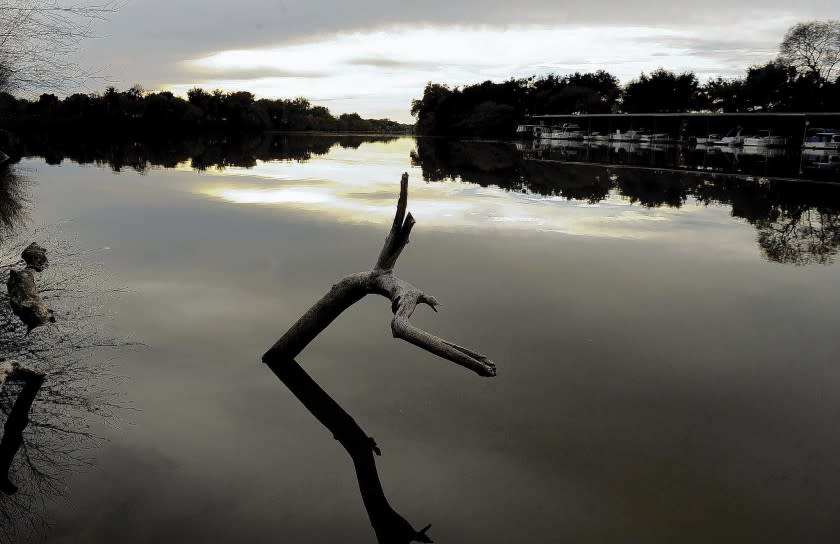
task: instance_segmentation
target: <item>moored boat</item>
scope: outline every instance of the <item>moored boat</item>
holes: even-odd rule
[[[665,133],[644,133],[640,135],[640,143],[645,144],[664,144],[670,142],[671,138],[669,134]]]
[[[835,129],[815,128],[809,130],[805,138],[802,148],[805,149],[840,150],[840,133]]]
[[[713,145],[715,141],[721,140],[721,135],[712,133],[705,136],[695,137],[695,144],[703,146],[709,145]]]
[[[774,135],[773,136],[769,130],[763,130],[754,135],[749,135],[744,137],[743,144],[746,147],[784,147],[787,143],[787,138],[783,136]]]
[[[517,126],[516,131],[516,135],[521,138],[534,137],[540,125],[521,124]]]
[[[739,146],[743,145],[744,139],[742,135],[743,129],[739,127],[729,131],[726,136],[720,139],[713,142],[714,145],[719,146],[731,147],[734,146]]]
[[[620,154],[627,153],[635,153],[641,150],[641,145],[638,140],[634,141],[623,141],[613,140],[610,144],[611,152]]]
[[[565,123],[559,127],[555,127],[552,129],[550,138],[558,140],[584,140],[584,133],[582,132],[577,124],[569,123]]]
[[[642,131],[630,130],[623,133],[619,130],[616,130],[616,132],[610,135],[610,140],[616,142],[636,142],[640,141],[641,137],[644,133]]]
[[[802,152],[802,164],[803,168],[819,170],[840,170],[840,152],[834,150],[822,149],[809,149]]]

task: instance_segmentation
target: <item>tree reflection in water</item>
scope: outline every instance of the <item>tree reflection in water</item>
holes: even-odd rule
[[[116,141],[93,141],[44,135],[27,137],[18,149],[10,151],[14,158],[29,156],[43,156],[48,164],[60,164],[63,160],[68,159],[80,164],[91,164],[110,167],[115,172],[130,169],[143,173],[154,167],[172,168],[185,163],[198,170],[217,169],[234,166],[247,168],[255,166],[258,161],[288,161],[305,162],[316,156],[327,154],[334,146],[354,149],[367,142],[396,140],[393,136],[340,135],[328,136],[275,134],[230,135],[209,135],[198,138],[170,140],[165,139]]]
[[[66,493],[66,479],[73,472],[90,464],[92,451],[99,441],[91,426],[96,420],[107,421],[115,415],[118,404],[115,399],[115,378],[107,362],[101,362],[103,351],[130,345],[126,340],[112,338],[103,333],[104,305],[112,292],[103,289],[99,270],[89,265],[91,254],[74,250],[73,244],[50,239],[48,231],[31,234],[40,238],[48,249],[52,266],[38,276],[38,289],[43,298],[55,311],[57,322],[34,330],[28,335],[26,327],[12,312],[5,289],[0,290],[0,361],[13,362],[44,375],[37,379],[20,379],[6,382],[0,391],[0,411],[5,419],[3,436],[0,442],[0,478],[4,484],[0,499],[0,542],[17,542],[29,536],[42,534],[48,524],[45,513],[48,502]],[[11,268],[24,268],[18,256],[27,242],[0,241],[0,277],[7,278]]]
[[[425,181],[460,180],[481,185],[587,202],[593,205],[613,195],[649,208],[684,206],[690,199],[698,203],[730,206],[733,217],[744,219],[757,229],[757,241],[765,257],[771,261],[799,265],[832,263],[839,249],[840,171],[809,169],[812,174],[830,183],[791,182],[764,177],[778,174],[773,163],[763,162],[763,157],[740,157],[737,167],[742,174],[702,171],[697,168],[718,167],[719,163],[703,163],[696,152],[643,150],[639,156],[621,157],[618,164],[585,163],[587,157],[574,155],[575,162],[534,160],[534,154],[509,143],[419,138],[410,158],[414,166],[421,167]],[[288,161],[305,162],[337,147],[354,149],[365,143],[395,140],[393,136],[267,134],[244,137],[208,136],[192,140],[165,141],[94,142],[71,139],[29,139],[12,152],[13,157],[42,156],[52,165],[68,158],[81,164],[106,165],[116,171],[129,168],[142,173],[153,167],[168,168],[187,163],[195,169],[255,166],[258,161]],[[14,204],[22,199],[19,179],[11,176],[5,185],[0,180],[0,225],[19,219],[23,208]],[[802,164],[796,162],[791,168],[810,168],[805,155]],[[758,173],[747,178],[749,160],[758,161],[750,167]],[[648,165],[661,163],[663,155],[667,155],[662,171]],[[716,153],[715,161],[729,160],[726,153]]]
[[[486,186],[493,185],[509,190],[583,201],[594,204],[614,195],[646,207],[683,207],[690,198],[704,205],[730,205],[732,216],[744,219],[756,228],[758,245],[767,259],[774,262],[798,265],[815,264],[831,264],[840,250],[840,183],[819,183],[772,180],[722,174],[629,168],[607,165],[530,160],[511,144],[427,139],[418,139],[417,148],[411,155],[412,164],[421,167],[425,181],[460,180]]]
[[[18,226],[24,221],[26,214],[26,201],[23,188],[24,180],[16,171],[14,166],[6,163],[0,164],[0,242]]]
[[[353,461],[362,498],[379,544],[408,544],[412,542],[428,543],[433,542],[426,534],[430,525],[419,531],[414,530],[411,524],[391,507],[384,493],[375,463],[374,453],[381,456],[381,451],[373,439],[366,434],[350,415],[346,412],[293,360],[286,360],[268,365],[274,373],[315,417],[327,428],[346,450]]]
[[[762,220],[756,223],[758,231],[758,241],[766,257],[771,261],[801,265],[814,263],[821,264],[831,264],[840,247],[840,215],[837,211],[802,206],[794,209],[780,209],[775,220]]]

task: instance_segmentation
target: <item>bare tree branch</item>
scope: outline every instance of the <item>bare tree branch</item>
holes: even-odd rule
[[[840,62],[840,21],[834,20],[814,21],[796,24],[787,31],[780,46],[780,58],[786,63],[797,68],[802,73],[810,73],[818,80],[822,82],[832,82],[836,76],[837,67]]]
[[[73,85],[82,84],[85,79],[94,75],[82,67],[68,60],[68,56],[78,49],[79,43],[84,39],[93,37],[93,24],[106,18],[119,7],[116,1],[106,1],[98,3],[70,3],[57,0],[0,0],[0,91],[45,92],[61,91]]]

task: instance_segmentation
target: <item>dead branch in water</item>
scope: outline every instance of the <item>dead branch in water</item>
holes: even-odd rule
[[[48,265],[46,250],[34,241],[22,252],[21,257],[27,266],[22,270],[9,269],[9,277],[7,283],[7,287],[9,302],[12,312],[27,326],[28,332],[49,322],[55,322],[52,311],[39,295],[35,280],[35,272],[42,272]]]
[[[416,222],[411,214],[406,212],[407,205],[408,177],[406,172],[402,177],[397,208],[393,223],[379,256],[372,270],[348,275],[333,286],[331,290],[317,302],[264,354],[262,360],[270,366],[294,359],[301,351],[345,310],[369,294],[378,294],[390,299],[394,316],[391,323],[392,335],[484,376],[491,377],[496,375],[496,365],[484,355],[433,335],[411,324],[410,318],[418,305],[426,304],[436,311],[439,301],[393,274],[393,269],[401,253],[409,241],[409,235]]]
[[[10,306],[14,314],[27,326],[28,332],[49,322],[56,322],[52,312],[38,293],[33,268],[26,268],[22,270],[10,270],[7,287]]]

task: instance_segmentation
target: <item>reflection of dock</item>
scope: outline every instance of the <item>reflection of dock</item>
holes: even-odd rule
[[[579,142],[571,146],[566,142],[534,141],[516,142],[516,148],[525,160],[559,164],[607,166],[611,168],[632,169],[660,172],[676,172],[699,175],[720,174],[742,179],[759,179],[829,183],[840,183],[840,152],[831,152],[823,150],[807,150],[800,154],[781,148],[749,146],[741,147],[697,145],[677,145],[669,144],[645,145],[638,142],[611,142],[608,147],[589,142]]]
[[[663,173],[675,173],[702,176],[715,175],[723,175],[735,179],[752,181],[759,180],[810,183],[830,185],[836,185],[840,180],[834,181],[801,177],[779,176],[768,176],[729,171],[725,169],[711,167],[691,169],[687,168],[661,167],[614,163],[600,163],[584,161],[573,161],[553,159],[525,158],[530,160],[552,164],[566,164],[574,166],[597,166],[608,167],[612,169],[633,170]]]
[[[832,171],[840,173],[840,151],[822,150],[805,150],[802,154],[802,169],[808,169],[826,171]]]
[[[592,164],[663,171],[706,173],[716,173],[748,178],[832,182],[840,183],[840,151],[828,150],[796,149],[774,145],[764,145],[755,137],[751,144],[757,145],[721,145],[680,142],[658,142],[629,137],[618,141],[537,139],[521,140],[515,143],[516,150],[527,160],[555,162],[566,162],[572,164]],[[773,142],[778,143],[776,136],[764,134],[765,139],[774,138]]]
[[[780,147],[750,146],[745,146],[741,149],[741,153],[745,155],[749,155],[762,156],[767,158],[782,157],[787,156],[787,149]]]
[[[527,116],[524,123],[517,127],[517,137],[546,137],[552,139],[575,139],[588,140],[607,137],[612,141],[637,141],[653,144],[678,143],[682,144],[701,143],[738,147],[747,146],[800,148],[806,139],[813,145],[815,140],[814,131],[819,130],[822,138],[835,138],[831,143],[840,146],[840,113],[807,112],[777,113],[750,112],[746,113],[656,113],[606,114],[551,114]],[[816,126],[835,127],[824,129],[811,129]]]
[[[424,178],[429,181],[445,181],[453,179],[489,187],[593,205],[616,198],[649,209],[662,207],[681,208],[691,200],[698,205],[720,204],[728,207],[733,218],[744,219],[756,228],[758,246],[769,261],[798,264],[830,264],[840,250],[840,172],[827,170],[827,165],[840,163],[840,158],[824,153],[810,156],[811,163],[799,164],[800,156],[796,153],[783,157],[781,167],[777,167],[779,159],[752,155],[732,154],[713,148],[708,151],[679,147],[663,157],[669,162],[657,162],[656,152],[641,152],[624,163],[558,159],[549,151],[536,151],[499,142],[448,141],[420,139],[414,163],[422,167]],[[590,156],[599,157],[597,148],[590,148]],[[608,151],[602,150],[600,157],[605,157]]]

